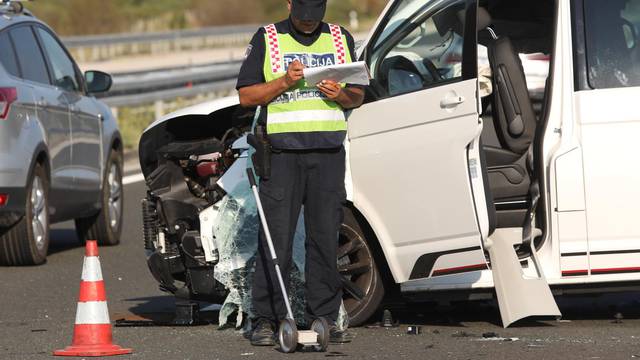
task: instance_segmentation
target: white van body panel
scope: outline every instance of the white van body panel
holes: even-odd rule
[[[564,184],[574,182],[577,177],[582,177],[581,172],[575,173],[576,168],[581,168],[581,161],[575,157],[575,152],[580,150],[580,141],[575,132],[575,123],[573,119],[573,68],[570,1],[559,1],[557,19],[554,52],[549,76],[551,77],[547,114],[547,123],[542,142],[542,149],[544,160],[543,179],[557,179],[557,171],[561,173],[560,184],[562,190]],[[548,280],[550,284],[554,284],[561,276],[562,269],[561,264],[560,249],[568,243],[575,245],[584,243],[586,239],[581,238],[575,239],[576,223],[573,218],[581,216],[579,212],[558,212],[558,198],[566,199],[566,194],[558,195],[558,181],[545,181],[547,191],[541,193],[548,205],[545,213],[548,226],[543,247],[539,252],[541,262]],[[572,199],[573,203],[580,203],[579,199]]]
[[[574,92],[573,49],[570,2],[559,2],[555,48],[550,76],[554,76],[548,106],[548,120],[543,142],[543,152],[545,159],[544,175],[547,191],[542,193],[548,205],[548,227],[543,245],[538,253],[549,285],[607,284],[613,282],[640,281],[640,272],[607,274],[606,270],[639,269],[640,263],[637,252],[630,252],[640,248],[640,228],[636,227],[640,206],[640,170],[634,166],[638,151],[636,144],[640,134],[640,112],[629,106],[614,106],[614,104],[635,104],[640,94],[640,88],[623,88]],[[437,291],[490,288],[494,286],[490,269],[407,281],[400,286],[404,292]],[[472,261],[457,254],[457,258],[449,264]],[[591,252],[608,251],[619,253],[596,255]],[[454,255],[448,255],[437,262],[444,262]],[[594,270],[601,271],[596,274],[590,274]],[[524,269],[526,275],[530,266]]]
[[[474,94],[477,84],[476,79],[415,92],[369,103],[354,111],[349,118],[350,153],[349,157],[353,187],[353,203],[366,218],[376,234],[388,261],[389,266],[396,281],[403,282],[407,280],[416,261],[421,254],[479,245],[481,240],[469,180],[467,158],[467,147],[478,134],[478,117]],[[442,98],[455,95],[469,98],[455,109],[444,109],[439,106]],[[388,164],[393,164],[393,171],[384,170]]]

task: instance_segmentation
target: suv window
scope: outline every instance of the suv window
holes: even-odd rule
[[[379,98],[398,95],[427,88],[454,79],[462,78],[463,32],[464,25],[457,14],[465,8],[466,0],[441,2],[447,4],[434,11],[433,3],[429,2],[429,9],[414,9],[412,13],[406,13],[407,9],[412,9],[417,1],[405,0],[410,5],[397,7],[395,11],[404,12],[403,16],[397,16],[394,12],[381,35],[385,40],[381,43],[378,39],[370,58],[370,64],[374,80],[374,88]],[[389,33],[386,29],[393,29]]]
[[[8,33],[4,32],[0,34],[0,49],[2,49],[0,52],[0,62],[7,72],[12,75],[19,77],[20,75],[18,66],[13,46],[9,37]]]
[[[72,92],[77,91],[80,89],[74,64],[65,51],[54,37],[47,31],[39,27],[35,27],[41,39],[43,47],[51,66],[54,85],[64,90]]]
[[[50,82],[45,62],[31,27],[27,26],[21,26],[10,30],[10,35],[13,41],[22,73],[22,78],[36,82],[45,84],[49,84]]]
[[[589,83],[592,88],[613,88],[631,86],[640,86],[640,51],[638,41],[638,30],[640,26],[640,0],[619,0],[613,1],[591,0],[584,1],[586,44],[588,75]]]

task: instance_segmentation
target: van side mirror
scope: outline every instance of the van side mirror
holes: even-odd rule
[[[95,71],[87,71],[84,73],[88,93],[92,94],[106,92],[111,88],[113,82],[112,78],[109,74],[99,71]]]

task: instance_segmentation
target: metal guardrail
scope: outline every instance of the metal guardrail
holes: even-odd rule
[[[236,79],[227,80],[208,83],[173,89],[162,90],[132,95],[126,95],[101,98],[104,103],[113,108],[132,106],[148,103],[171,100],[182,97],[187,98],[209,93],[216,93],[225,94],[235,90]]]
[[[163,69],[146,72],[137,72],[113,75],[113,85],[109,93],[97,95],[103,98],[130,95],[134,95],[142,93],[155,92],[162,90],[178,89],[198,85],[236,79],[241,66],[241,61],[234,62],[214,63],[188,67],[180,67],[168,69]]]
[[[149,42],[164,41],[201,37],[245,34],[252,34],[258,29],[260,25],[231,25],[229,26],[220,26],[195,29],[191,29],[161,32],[134,34],[117,34],[63,37],[62,40],[67,47],[85,47],[105,45]]]
[[[145,54],[160,54],[175,51],[198,50],[234,46],[246,46],[260,25],[234,25],[225,26],[151,33],[131,34],[118,34],[64,37],[63,41],[74,57],[80,62],[89,62],[102,61],[118,57]]]

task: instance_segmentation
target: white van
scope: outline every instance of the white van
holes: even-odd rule
[[[633,168],[640,151],[635,146],[640,134],[640,69],[637,35],[640,22],[640,0],[506,0],[391,0],[358,53],[368,63],[373,78],[363,106],[348,115],[348,204],[341,233],[338,266],[345,279],[345,305],[354,324],[362,323],[380,306],[384,293],[399,288],[405,297],[417,300],[432,299],[438,296],[477,298],[496,292],[504,326],[532,315],[560,316],[552,294],[587,291],[612,291],[637,286],[640,279],[640,229],[635,227],[640,214],[640,171]],[[149,175],[161,165],[156,150],[177,138],[195,143],[209,136],[222,136],[229,127],[236,126],[238,136],[245,130],[236,119],[251,118],[232,99],[200,105],[160,119],[146,131],[141,140],[141,164],[153,194],[147,201],[157,203],[176,196],[154,191]],[[520,59],[544,59],[524,62],[539,69],[543,63],[543,77],[533,87]],[[207,122],[190,135],[175,123]],[[175,261],[166,251],[149,264]],[[160,228],[172,228],[172,220],[159,215]],[[167,234],[168,243],[182,241],[179,234]],[[246,166],[241,155],[231,168]],[[215,270],[215,258],[201,255]],[[491,71],[482,70],[479,82],[478,69],[488,62]],[[163,285],[168,277],[155,276]],[[177,131],[181,136],[161,135]],[[209,199],[208,206],[220,199]]]

